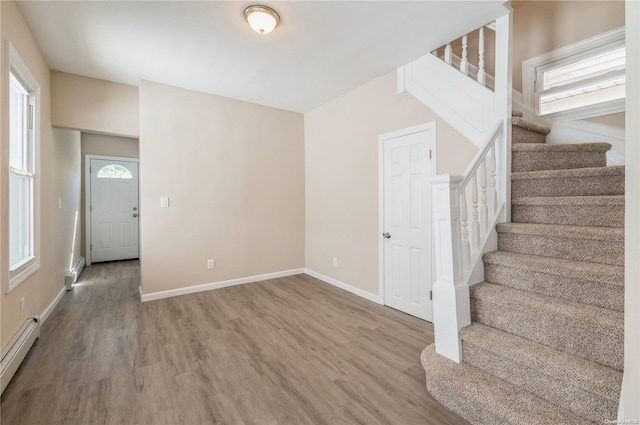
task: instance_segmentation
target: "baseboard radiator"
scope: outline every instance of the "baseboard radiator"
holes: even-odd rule
[[[83,270],[86,263],[85,258],[81,256],[78,260],[73,267],[65,277],[65,284],[67,291],[71,290],[73,285],[77,280]]]
[[[5,351],[2,352],[2,358],[0,362],[1,372],[0,379],[1,389],[0,394],[4,391],[13,376],[26,356],[33,344],[40,337],[40,319],[37,315],[26,321],[17,334],[9,343]]]

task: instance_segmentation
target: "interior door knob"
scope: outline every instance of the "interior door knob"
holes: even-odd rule
[[[385,232],[384,234],[383,232],[383,236],[385,239],[389,239],[391,236],[389,232]]]

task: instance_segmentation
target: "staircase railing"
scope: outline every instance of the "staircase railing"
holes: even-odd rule
[[[409,92],[433,111],[477,147],[481,149],[484,136],[496,119],[510,116],[511,100],[511,61],[512,15],[508,13],[490,24],[474,30],[455,41],[442,46],[434,51],[398,68],[398,93]]]
[[[440,354],[459,362],[462,358],[462,348],[458,333],[460,329],[470,324],[469,284],[477,283],[483,279],[482,254],[497,247],[497,235],[495,231],[495,224],[500,221],[504,221],[508,196],[506,185],[498,185],[497,182],[508,178],[509,168],[503,156],[498,154],[507,149],[507,140],[504,120],[499,119],[487,134],[483,146],[478,152],[465,172],[463,176],[453,175],[437,176],[431,179],[434,223],[434,240],[436,248],[436,280],[433,285],[433,317],[436,351]]]
[[[446,63],[465,75],[474,78],[480,85],[493,89],[495,83],[492,76],[485,71],[485,28],[495,33],[495,22],[493,22],[480,28],[477,31],[478,36],[477,40],[478,46],[478,57],[477,65],[473,64],[468,58],[469,42],[472,38],[475,42],[475,31],[460,37],[461,48],[460,57],[453,52],[453,43],[449,43],[445,45],[441,59]],[[439,49],[431,53],[438,57]],[[474,37],[471,36],[473,32]]]
[[[507,6],[507,13],[497,18],[490,26],[495,33],[492,90],[487,87],[487,73],[485,69],[485,35],[486,25],[479,29],[478,69],[473,80],[469,78],[468,35],[461,38],[462,51],[460,65],[456,65],[452,49],[445,46],[398,68],[398,93],[409,92],[480,149],[463,176],[451,175],[435,176],[431,181],[433,207],[433,234],[436,257],[436,279],[433,285],[433,318],[436,352],[458,362],[462,361],[462,345],[459,336],[460,329],[470,324],[469,285],[482,281],[484,277],[482,254],[497,249],[497,234],[494,224],[510,221],[510,196],[512,72],[512,10]],[[439,59],[438,54],[446,56],[445,60]],[[475,40],[475,29],[471,38]]]

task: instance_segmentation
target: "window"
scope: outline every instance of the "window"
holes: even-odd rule
[[[37,103],[37,85],[13,50],[10,45],[9,106],[9,190],[8,198],[9,222],[9,264],[10,278],[7,293],[39,268],[38,254],[37,197],[38,178],[37,171],[38,158],[37,145],[37,128],[38,124]]]
[[[526,61],[523,65],[523,88],[527,105],[540,116],[563,117],[569,119],[578,119],[623,111],[625,94],[625,62],[624,27]]]
[[[103,167],[97,174],[97,178],[125,179],[132,179],[133,177],[132,173],[126,168],[122,166],[116,164],[112,164]]]

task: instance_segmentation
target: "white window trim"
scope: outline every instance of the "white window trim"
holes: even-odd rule
[[[535,83],[537,70],[551,63],[556,64],[565,59],[577,59],[576,56],[589,54],[599,49],[603,50],[617,45],[624,46],[625,38],[625,28],[621,27],[616,29],[564,47],[524,61],[522,65],[522,90],[525,107],[538,114],[538,109],[535,98]],[[583,119],[625,111],[625,98],[561,112],[545,115],[545,119],[561,121]]]
[[[34,120],[34,158],[33,207],[33,256],[23,261],[21,265],[8,273],[8,279],[3,278],[6,284],[4,289],[5,293],[9,293],[40,268],[40,249],[41,245],[40,234],[40,170],[41,94],[40,86],[26,64],[9,41],[5,41],[5,54],[2,59],[4,68],[11,71],[5,73],[2,82],[5,88],[5,94],[2,100],[5,110],[9,111],[9,81],[11,72],[17,75],[23,83],[27,85],[35,97]],[[2,171],[7,177],[9,174],[8,163],[2,163]],[[5,125],[3,137],[9,141],[9,128]],[[7,202],[9,196],[7,188],[3,187]],[[8,214],[4,225],[8,230]],[[8,261],[8,248],[7,253],[3,261]],[[8,236],[7,241],[2,243],[8,243]]]

